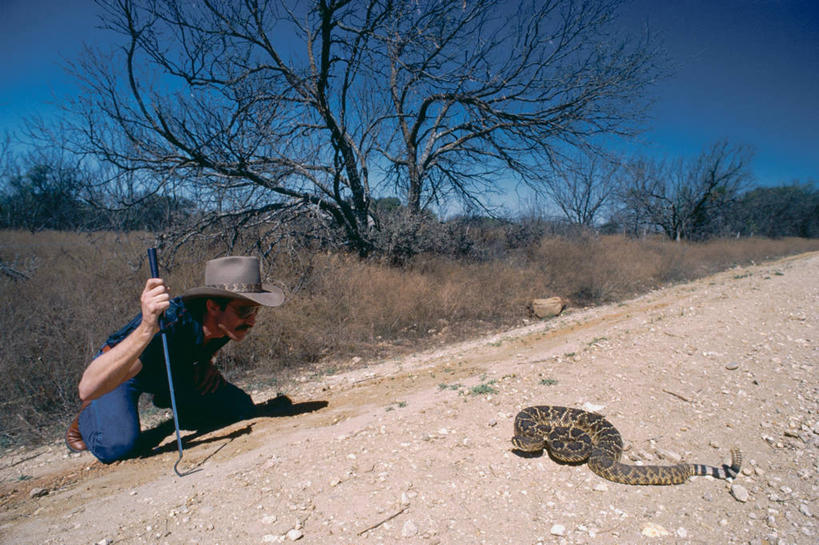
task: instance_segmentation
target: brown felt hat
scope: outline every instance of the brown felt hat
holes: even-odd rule
[[[260,305],[273,307],[281,305],[284,301],[284,292],[278,287],[271,284],[261,284],[260,263],[258,257],[236,256],[231,256],[211,260],[206,263],[205,272],[204,286],[190,289],[182,293],[183,300],[188,299],[211,297],[225,297],[252,301]]]

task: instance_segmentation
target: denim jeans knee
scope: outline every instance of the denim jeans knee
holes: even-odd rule
[[[109,463],[128,457],[136,448],[140,434],[140,425],[137,402],[141,392],[136,386],[132,378],[107,394],[93,401],[81,414],[79,420],[80,431],[90,452],[103,463]]]

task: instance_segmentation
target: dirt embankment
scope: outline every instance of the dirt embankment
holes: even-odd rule
[[[0,462],[0,539],[3,543],[64,544],[113,543],[386,543],[406,544],[667,543],[816,543],[819,488],[819,385],[816,368],[819,357],[819,253],[725,272],[702,280],[657,291],[625,303],[584,310],[572,309],[561,317],[513,331],[332,376],[304,377],[286,392],[297,402],[326,401],[328,407],[292,416],[246,422],[189,440],[181,467],[196,471],[180,479],[171,470],[177,457],[173,437],[153,456],[103,467],[87,454],[69,456],[62,445],[8,454]],[[593,408],[619,428],[627,444],[626,460],[665,464],[681,460],[717,465],[727,460],[730,446],[740,446],[746,461],[732,493],[730,483],[701,477],[672,487],[637,487],[606,482],[582,466],[559,465],[546,456],[525,459],[511,452],[512,420],[519,409],[537,403]]]

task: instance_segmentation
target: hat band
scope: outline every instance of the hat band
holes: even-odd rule
[[[236,293],[258,293],[263,291],[261,283],[233,283],[231,284],[209,284],[208,287],[214,288]]]

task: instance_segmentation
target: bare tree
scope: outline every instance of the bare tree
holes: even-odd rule
[[[619,1],[459,2],[441,2],[424,11],[402,11],[391,21],[386,66],[398,138],[385,153],[411,210],[422,209],[429,201],[453,194],[479,209],[484,191],[498,186],[498,180],[514,175],[541,190],[542,173],[556,163],[567,148],[589,145],[591,136],[603,133],[630,133],[628,122],[640,116],[640,93],[656,74],[652,62],[656,56],[645,41],[632,45],[612,34],[611,27]]]
[[[419,2],[415,0],[367,0],[261,1],[102,0],[105,25],[122,37],[122,49],[110,55],[89,52],[75,70],[85,83],[85,93],[71,108],[84,120],[73,127],[77,150],[113,164],[119,173],[135,173],[151,191],[164,184],[181,183],[209,210],[203,222],[273,221],[280,213],[297,211],[327,217],[361,255],[372,250],[370,205],[375,184],[389,183],[400,189],[411,214],[453,195],[475,206],[502,179],[518,175],[529,184],[569,146],[586,144],[590,137],[602,133],[628,133],[640,112],[640,94],[655,76],[654,54],[645,40],[632,44],[611,31],[619,0],[533,0],[521,3],[489,0]]]
[[[606,208],[615,195],[618,188],[621,167],[616,160],[593,153],[584,153],[574,157],[559,169],[555,169],[554,174],[545,179],[545,191],[570,222],[580,225],[591,227]]]
[[[671,162],[646,159],[635,160],[629,167],[629,179],[621,197],[626,209],[630,210],[632,215],[659,228],[672,240],[704,238],[713,232],[715,225],[751,177],[748,168],[753,154],[747,148],[721,142],[715,144],[692,160],[677,159]]]

